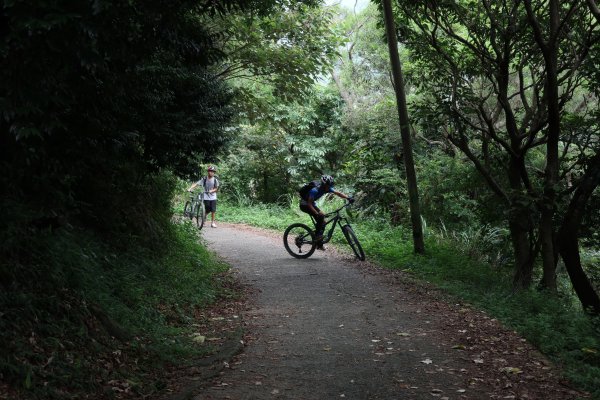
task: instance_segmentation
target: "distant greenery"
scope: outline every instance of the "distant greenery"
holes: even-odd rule
[[[419,279],[432,283],[448,294],[487,311],[490,315],[500,320],[506,326],[516,331],[539,349],[562,369],[566,377],[577,386],[592,393],[595,398],[600,398],[600,321],[590,319],[583,313],[575,295],[570,288],[567,277],[563,274],[558,278],[561,283],[560,298],[548,297],[545,293],[534,290],[514,291],[511,284],[511,269],[504,266],[497,266],[477,260],[486,259],[485,239],[480,239],[469,244],[454,236],[431,230],[426,231],[427,254],[423,256],[414,255],[409,230],[399,226],[394,227],[381,218],[374,218],[366,214],[360,214],[353,220],[352,224],[369,260],[391,269],[400,269]],[[229,222],[244,223],[275,230],[282,233],[286,226],[293,222],[310,222],[307,215],[297,210],[296,202],[291,202],[290,206],[268,206],[249,202],[238,204],[231,200],[220,202],[220,218]],[[339,231],[336,241],[342,249],[348,247]],[[323,209],[333,209],[334,203],[325,203]]]

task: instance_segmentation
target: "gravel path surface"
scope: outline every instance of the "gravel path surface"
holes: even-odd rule
[[[272,233],[239,225],[220,224],[217,229],[205,228],[202,233],[209,246],[232,267],[239,280],[253,293],[249,308],[242,317],[245,324],[245,348],[219,377],[210,382],[195,399],[486,399],[495,398],[518,399],[576,399],[578,394],[558,380],[552,366],[522,339],[482,313],[460,304],[447,304],[435,290],[413,283],[401,274],[378,269],[334,251],[317,252],[308,260],[293,259],[284,249],[281,237]]]

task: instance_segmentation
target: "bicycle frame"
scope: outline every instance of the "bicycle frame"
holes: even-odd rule
[[[306,258],[310,257],[318,246],[324,243],[328,243],[332,238],[336,225],[339,225],[342,232],[346,240],[359,260],[364,261],[365,255],[361,245],[353,230],[345,216],[340,215],[340,211],[352,203],[348,202],[336,210],[325,215],[324,225],[323,229],[326,236],[317,241],[315,237],[315,229],[316,221],[312,214],[311,219],[313,223],[313,229],[304,223],[294,223],[287,227],[284,233],[283,238],[284,246],[290,255],[296,258]],[[302,248],[306,245],[304,252]]]
[[[193,206],[195,206],[198,204],[203,202],[204,201],[204,197],[206,193],[207,192],[201,192],[196,195],[196,194],[192,192],[190,195],[190,200]]]
[[[329,217],[333,215],[333,217],[325,221],[323,229],[324,229],[323,233],[328,232],[324,236],[322,242],[327,244],[331,239],[337,223],[341,230],[343,223],[348,224],[347,218],[340,215],[341,210],[349,206],[352,203],[346,203],[337,209],[329,213],[325,214],[325,218]],[[316,226],[316,221],[314,216],[310,215],[314,226]],[[326,227],[331,224],[330,228]]]
[[[185,203],[183,216],[192,220],[195,216],[196,220],[196,223],[199,229],[202,229],[204,222],[206,218],[206,213],[204,203],[204,199],[207,193],[203,191],[198,193],[192,192],[190,194],[190,200]]]

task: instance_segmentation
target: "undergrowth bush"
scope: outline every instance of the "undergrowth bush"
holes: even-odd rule
[[[20,398],[80,398],[83,392],[89,397],[103,397],[102,390],[109,383],[146,395],[159,390],[164,383],[156,374],[156,367],[184,356],[197,355],[206,350],[193,344],[187,334],[192,328],[194,311],[214,301],[221,292],[216,276],[226,271],[226,266],[217,261],[206,249],[198,244],[197,232],[191,224],[171,224],[161,234],[160,251],[149,249],[144,241],[131,237],[119,246],[114,246],[88,231],[70,226],[55,230],[31,231],[31,236],[14,250],[11,258],[3,258],[0,267],[2,287],[0,294],[0,372],[1,380],[11,386]]]

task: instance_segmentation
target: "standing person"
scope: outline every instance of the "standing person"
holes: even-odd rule
[[[355,201],[350,197],[334,189],[334,178],[329,175],[323,175],[319,182],[315,182],[315,184],[306,184],[300,191],[301,200],[300,201],[300,209],[304,212],[314,217],[316,221],[316,231],[317,249],[325,250],[322,242],[325,222],[325,214],[320,210],[316,204],[316,201],[326,193],[333,193],[342,198],[347,199],[351,202]]]
[[[216,169],[213,165],[210,165],[207,170],[207,176],[203,177],[195,183],[191,185],[188,191],[192,191],[196,186],[202,186],[204,189],[204,202],[206,214],[211,213],[211,228],[217,228],[215,221],[215,217],[217,201],[217,192],[219,188],[219,183],[218,179],[215,175]]]

